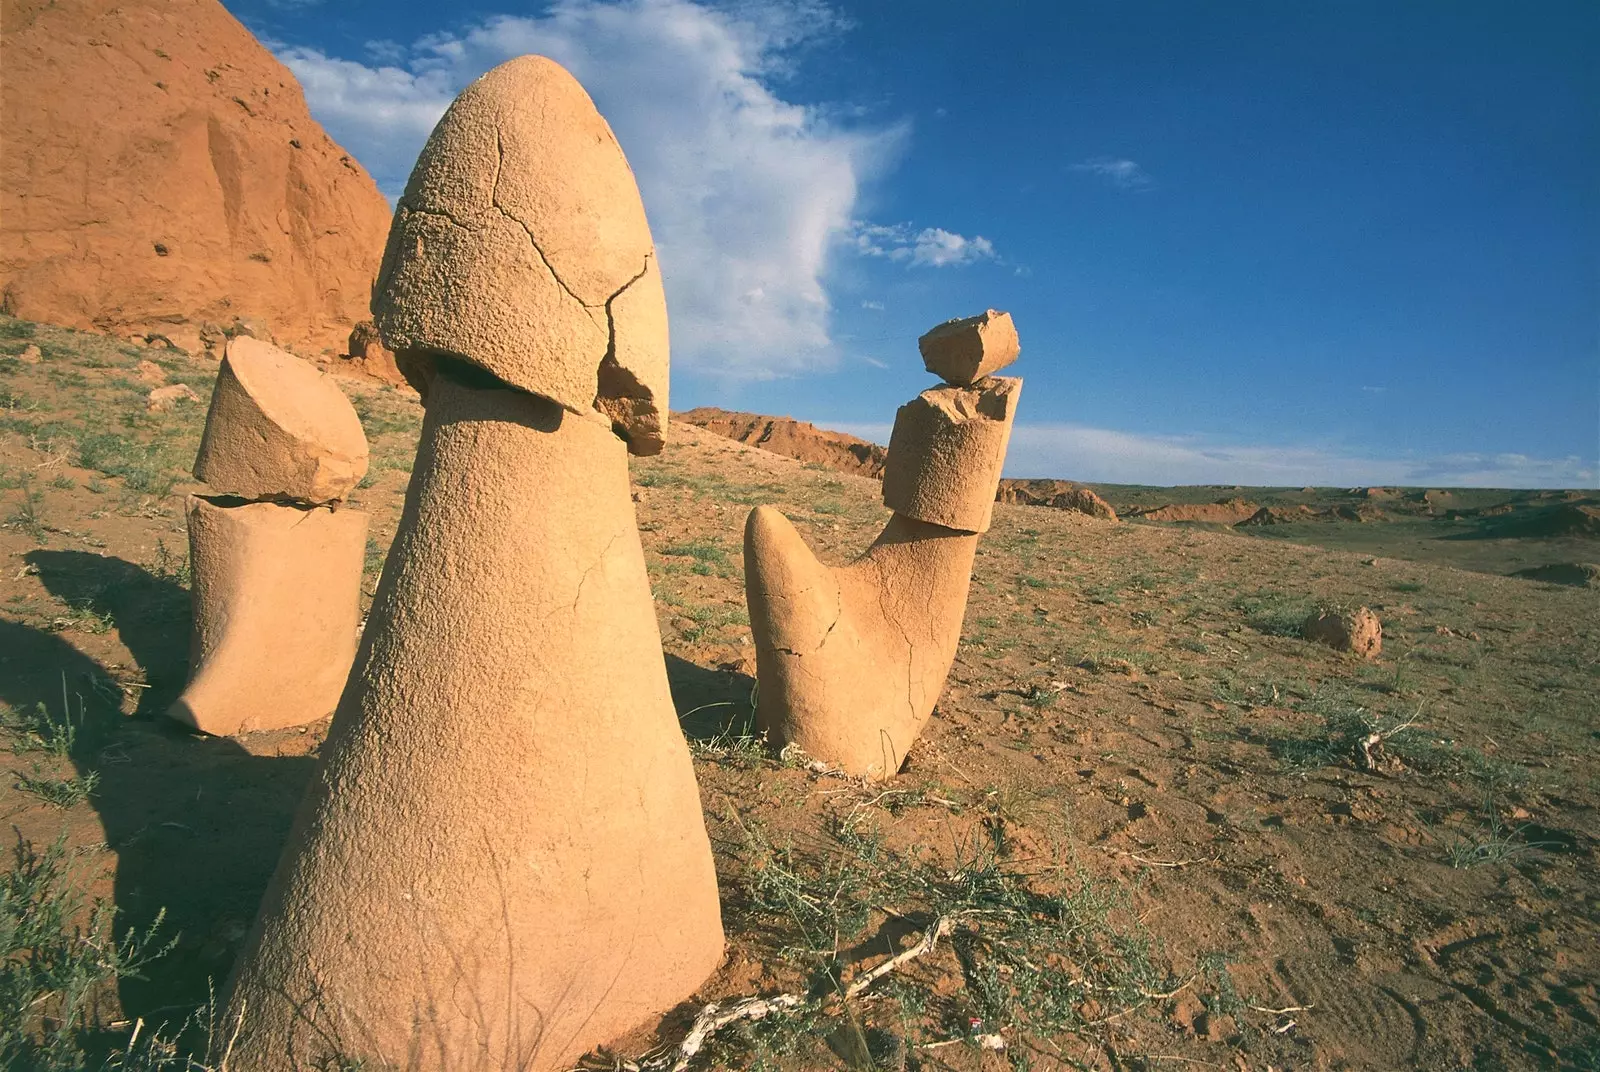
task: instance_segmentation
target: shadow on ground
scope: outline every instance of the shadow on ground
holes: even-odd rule
[[[45,588],[72,611],[110,622],[133,657],[147,688],[139,689],[137,714],[147,716],[162,712],[179,695],[186,680],[190,623],[190,599],[188,591],[174,581],[157,576],[138,565],[119,558],[69,550],[35,550],[23,557],[37,572]],[[120,679],[127,675],[111,674]]]
[[[74,552],[38,551],[27,555],[52,593],[98,614],[109,614],[153,689],[144,690],[137,714],[128,717],[119,709],[121,678],[54,633],[0,619],[0,700],[27,717],[42,705],[58,719],[66,692],[78,727],[70,758],[80,773],[97,772],[100,780],[90,800],[116,859],[113,893],[119,938],[131,929],[145,930],[164,912],[163,937],[178,939],[172,951],[146,968],[143,979],[124,979],[120,994],[124,1017],[178,1023],[207,999],[210,986],[221,988],[277,860],[315,759],[305,755],[267,756],[252,754],[234,740],[196,736],[157,715],[182,687],[189,625],[186,591],[124,560]],[[87,821],[61,811],[63,826]],[[28,756],[10,760],[12,770],[26,769]],[[92,844],[95,835],[86,831],[71,841]]]
[[[754,677],[735,670],[706,668],[672,654],[666,654],[666,662],[670,689],[681,727],[686,737],[694,741],[705,741],[724,736],[745,736],[753,733]]]

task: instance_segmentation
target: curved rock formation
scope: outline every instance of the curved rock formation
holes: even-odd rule
[[[796,745],[812,757],[856,775],[883,778],[894,775],[933,711],[957,649],[979,533],[987,530],[1021,385],[1019,378],[986,377],[967,386],[949,384],[930,389],[898,410],[884,474],[884,501],[895,513],[877,540],[857,561],[838,569],[822,566],[781,512],[760,506],[748,518],[745,536],[746,595],[757,657],[758,725],[774,746]]]
[[[290,72],[215,0],[5,0],[0,46],[5,150],[0,160],[0,307],[18,317],[123,334],[155,332],[200,348],[199,325],[253,319],[266,325],[277,342],[306,352],[340,348],[352,325],[365,316],[390,211],[369,175],[310,118],[299,86]]]
[[[377,321],[425,399],[425,424],[406,504],[358,657],[314,778],[238,966],[228,1007],[237,1067],[268,1071],[314,1067],[335,1057],[406,1069],[556,1070],[687,998],[720,961],[723,940],[715,874],[688,752],[672,704],[628,483],[627,449],[649,449],[665,420],[666,338],[653,274],[620,276],[653,261],[649,232],[625,161],[581,87],[551,60],[524,56],[490,72],[461,95],[430,138],[396,219],[389,266],[375,301]],[[454,190],[493,191],[497,185],[542,188],[560,212],[540,217],[519,202],[515,212],[552,230],[508,228],[491,201],[470,228],[415,206],[448,204]],[[459,305],[432,324],[412,307],[434,308],[446,279],[458,288]],[[606,320],[623,358],[598,371],[613,356],[595,330]],[[493,331],[460,310],[488,311],[500,300]],[[578,294],[569,294],[543,262],[542,251]],[[599,306],[584,303],[583,293],[611,295]]]

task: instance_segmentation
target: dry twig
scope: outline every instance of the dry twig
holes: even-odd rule
[[[717,1031],[739,1020],[760,1020],[775,1012],[796,1008],[808,1002],[801,994],[786,993],[767,997],[745,997],[726,1005],[712,1002],[703,1008],[678,1046],[673,1051],[639,1062],[625,1062],[622,1067],[631,1072],[685,1072],[692,1060]],[[907,963],[932,951],[940,938],[948,935],[956,921],[956,916],[942,916],[913,944],[855,979],[842,993],[847,1000],[859,995],[879,979]]]

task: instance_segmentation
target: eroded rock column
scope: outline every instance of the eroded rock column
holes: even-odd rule
[[[666,416],[666,308],[643,209],[620,148],[578,83],[551,60],[527,56],[496,68],[462,93],[434,131],[399,205],[374,309],[384,340],[425,399],[425,421],[404,513],[325,752],[237,969],[227,1016],[241,1027],[230,1068],[306,1069],[341,1056],[380,1068],[558,1070],[686,999],[720,962],[723,939],[715,875],[687,747],[676,722],[629,489],[626,454],[658,451]]]
[[[356,412],[338,387],[310,364],[267,343],[240,335],[230,341],[220,368],[194,472],[215,494],[189,496],[187,507],[193,612],[189,684],[168,715],[203,732],[220,735],[301,725],[326,717],[336,706],[355,653],[368,515],[341,505],[367,468],[367,444]]]
[[[855,562],[836,569],[820,564],[788,519],[771,507],[757,507],[748,518],[744,540],[747,601],[757,654],[758,724],[774,746],[796,745],[812,757],[856,775],[881,778],[895,774],[930,716],[944,685],[959,639],[978,536],[988,528],[1022,380],[988,375],[1015,360],[1020,348],[1009,314],[993,312],[939,326],[919,340],[927,368],[947,380],[898,409],[884,473],[884,502],[895,514],[872,546]]]

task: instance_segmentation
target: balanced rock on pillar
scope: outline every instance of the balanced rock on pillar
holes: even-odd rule
[[[621,150],[577,81],[551,60],[524,56],[491,71],[458,97],[430,137],[399,206],[374,304],[375,321],[425,400],[425,420],[405,507],[349,682],[276,874],[239,959],[227,1009],[233,1063],[256,1072],[311,1068],[335,1055],[385,1068],[557,1070],[687,999],[721,961],[723,942],[716,878],[691,763],[671,699],[628,480],[627,453],[656,450],[666,420],[667,354],[664,307],[644,210]]]
[[[937,386],[898,411],[884,472],[884,501],[895,513],[871,548],[850,565],[831,569],[818,561],[788,519],[770,507],[756,507],[747,520],[744,547],[747,602],[757,656],[758,724],[774,746],[796,745],[814,758],[855,775],[882,778],[894,775],[931,715],[956,653],[979,533],[988,528],[1022,380],[989,376],[969,386]]]
[[[219,372],[194,470],[195,476],[216,492],[253,500],[291,500],[322,505],[344,499],[368,469],[368,449],[361,423],[351,403],[330,378],[308,363],[270,344],[239,334],[229,341]]]
[[[245,335],[230,341],[213,395],[194,471],[214,494],[190,496],[187,512],[192,580],[191,680],[167,715],[204,733],[219,735],[303,725],[328,716],[336,706],[355,653],[368,516],[339,504],[367,470],[368,449],[355,408],[332,381],[305,361]]]
[[[1020,353],[1020,340],[1009,313],[990,310],[977,316],[951,320],[937,326],[919,338],[918,343],[927,370],[954,386],[969,386],[1011,364]]]

